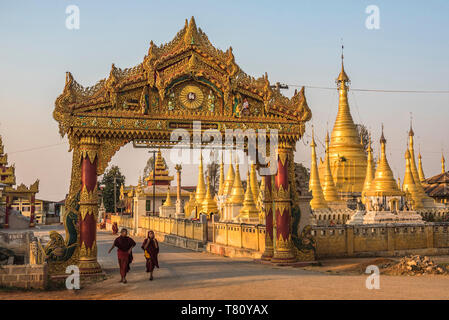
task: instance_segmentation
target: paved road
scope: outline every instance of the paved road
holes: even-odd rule
[[[138,245],[134,252],[135,261],[132,265],[127,284],[119,283],[118,265],[115,251],[108,256],[107,251],[114,237],[107,232],[99,232],[98,239],[99,260],[107,275],[107,280],[89,285],[73,294],[65,291],[22,293],[16,292],[10,293],[0,292],[0,299],[138,299],[309,299],[449,299],[449,276],[425,276],[417,277],[395,276],[381,276],[380,290],[368,290],[365,286],[366,275],[337,275],[318,271],[258,264],[248,259],[232,259],[205,253],[200,253],[161,244],[160,262],[161,268],[155,270],[155,280],[150,282],[144,268],[144,259],[140,246],[142,239],[137,238]]]

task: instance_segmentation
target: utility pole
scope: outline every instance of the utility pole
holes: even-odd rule
[[[153,154],[153,175],[152,180],[153,188],[152,207],[153,215],[155,215],[155,181],[156,167],[155,169],[156,161],[156,151],[154,150],[152,151],[150,151],[148,152]]]
[[[114,215],[118,214],[117,213],[116,198],[116,178],[114,175]]]

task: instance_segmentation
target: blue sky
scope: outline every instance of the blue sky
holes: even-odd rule
[[[55,100],[64,86],[65,71],[71,71],[77,81],[86,87],[107,76],[112,63],[121,68],[134,66],[142,61],[151,40],[158,44],[170,41],[184,24],[184,20],[194,15],[198,26],[204,30],[215,47],[225,50],[232,45],[236,61],[245,72],[256,77],[268,72],[270,81],[298,85],[333,87],[340,68],[340,49],[342,37],[345,45],[345,66],[354,88],[412,90],[449,90],[449,2],[444,0],[419,1],[191,1],[0,1],[0,37],[2,45],[0,52],[0,130],[11,162],[15,162],[18,182],[32,183],[38,177],[41,181],[41,197],[60,201],[68,190],[71,162],[66,143],[35,151],[17,152],[32,148],[67,142],[59,137],[57,125],[52,116]],[[449,94],[372,93],[353,91],[348,95],[354,121],[368,125],[377,142],[382,121],[385,126],[390,163],[396,176],[403,176],[405,146],[409,121],[409,112],[413,112],[417,148],[421,146],[426,176],[439,173],[442,147],[449,161]],[[337,91],[309,88],[306,92],[318,138],[323,138],[327,127],[331,130],[337,110]],[[146,152],[127,146],[114,157],[112,162],[121,166],[129,182],[134,184],[146,161]],[[65,7],[72,4],[80,7],[80,30],[65,29]],[[367,5],[377,5],[380,10],[380,30],[368,30],[365,26]],[[309,165],[310,150],[307,146],[310,132],[309,125],[304,141],[298,144],[295,159]],[[194,184],[196,177],[185,173],[185,184]]]

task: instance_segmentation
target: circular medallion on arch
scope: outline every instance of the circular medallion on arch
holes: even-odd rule
[[[192,85],[186,85],[181,91],[179,97],[180,103],[185,107],[189,109],[195,109],[199,108],[202,104],[204,99],[204,95],[202,91],[199,87]]]

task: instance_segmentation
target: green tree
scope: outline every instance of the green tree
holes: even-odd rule
[[[121,185],[125,183],[125,176],[121,172],[119,166],[113,166],[107,169],[102,178],[101,183],[104,187],[102,194],[105,208],[106,208],[106,212],[114,212],[114,179],[115,177],[116,195],[116,200],[118,205],[120,194],[120,189]]]

